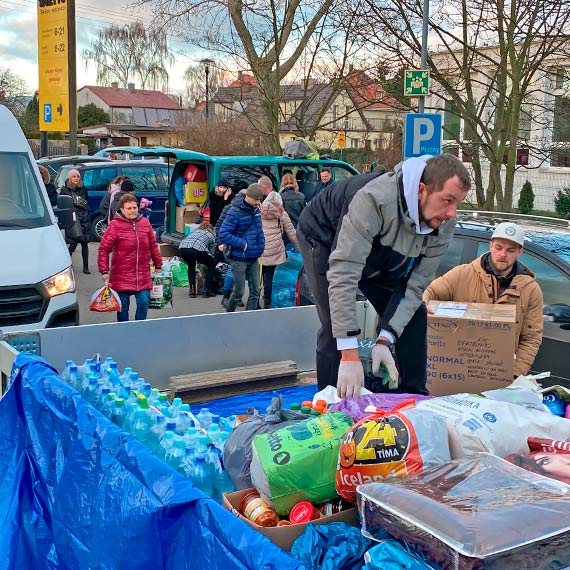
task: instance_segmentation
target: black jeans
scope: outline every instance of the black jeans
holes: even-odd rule
[[[213,256],[209,253],[205,251],[197,250],[193,248],[183,248],[178,250],[181,258],[188,264],[188,275],[189,285],[192,289],[195,285],[196,263],[201,263],[207,267],[205,279],[205,293],[210,293],[212,289],[212,285],[216,263]]]
[[[321,325],[317,335],[316,360],[319,391],[329,385],[336,386],[340,357],[332,330],[328,291],[328,281],[326,277],[326,264],[322,262],[331,254],[321,244],[308,242],[302,233],[297,230],[297,237],[303,258],[303,262]],[[396,342],[396,356],[400,377],[399,391],[407,393],[427,394],[426,385],[427,342],[427,311],[425,305],[422,303]],[[367,298],[381,317],[387,309],[392,309],[392,304],[399,303],[401,298],[394,290],[383,288],[380,280],[360,280],[359,289]]]
[[[79,243],[81,243],[81,247],[82,259],[84,268],[88,268],[89,255],[89,251],[87,239],[83,238],[81,242],[74,241],[68,244],[68,248],[70,255],[75,251]]]
[[[263,289],[264,287],[263,293],[264,299],[268,299],[271,303],[272,291],[272,286],[274,274],[277,266],[267,266],[263,265],[262,267],[263,285]]]

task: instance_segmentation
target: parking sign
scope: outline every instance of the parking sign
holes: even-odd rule
[[[405,116],[404,133],[404,159],[427,154],[433,155],[437,155],[441,154],[442,144],[442,116],[439,114],[417,113],[407,113]]]
[[[52,105],[47,103],[43,105],[44,114],[43,112],[44,119],[44,123],[51,123],[52,121]]]

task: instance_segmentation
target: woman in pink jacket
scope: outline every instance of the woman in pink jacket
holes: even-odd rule
[[[148,312],[152,282],[150,266],[151,258],[156,269],[160,269],[162,265],[162,259],[158,248],[154,231],[149,221],[139,214],[137,201],[133,194],[126,194],[119,200],[119,210],[109,225],[103,236],[98,253],[98,268],[104,282],[111,287],[118,293],[122,303],[122,309],[117,315],[117,320],[121,322],[129,320],[129,308],[131,295],[135,296],[137,307],[134,320],[145,320]],[[109,258],[112,253],[110,265]]]
[[[279,193],[272,191],[267,196],[261,206],[262,227],[265,239],[265,247],[261,258],[264,292],[264,308],[270,308],[273,278],[277,266],[285,262],[286,258],[285,244],[283,238],[284,232],[294,246],[295,250],[299,252],[299,246],[296,237],[295,229],[288,214],[284,209],[282,197]]]

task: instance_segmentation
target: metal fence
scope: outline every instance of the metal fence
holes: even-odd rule
[[[54,156],[63,156],[70,155],[70,145],[68,140],[48,140],[48,152],[47,156],[51,157]],[[40,158],[40,140],[36,139],[27,139],[33,154],[36,159]],[[87,145],[81,144],[78,148],[78,153],[88,155],[88,149]]]

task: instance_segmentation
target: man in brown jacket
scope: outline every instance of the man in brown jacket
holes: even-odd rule
[[[484,303],[504,303],[516,305],[516,350],[514,364],[514,376],[524,375],[528,373],[542,342],[543,322],[543,295],[533,273],[518,260],[523,252],[524,234],[521,228],[512,222],[505,222],[498,225],[492,234],[489,251],[470,263],[456,267],[444,275],[434,280],[424,293],[423,298],[426,303],[431,300]]]

